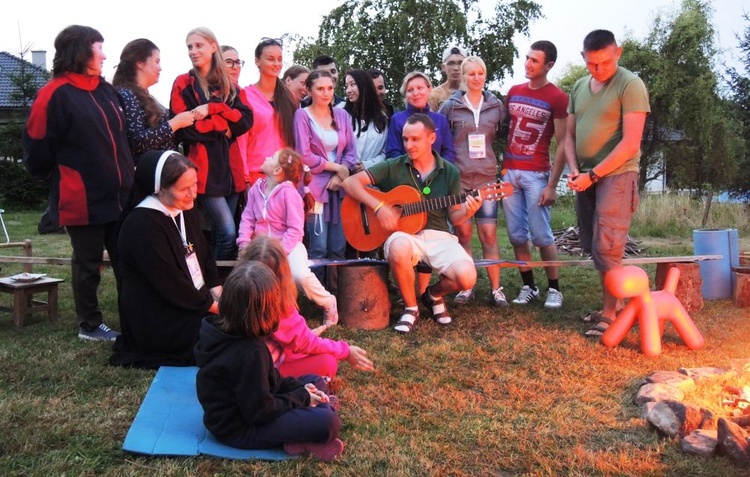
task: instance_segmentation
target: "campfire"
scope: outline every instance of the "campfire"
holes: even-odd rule
[[[679,437],[683,452],[709,457],[719,454],[726,455],[738,465],[745,467],[750,466],[750,444],[748,440],[750,433],[750,360],[733,360],[729,370],[718,368],[682,368],[677,371],[657,371],[645,379],[634,400],[635,404],[641,406],[641,416],[661,434],[671,437]]]

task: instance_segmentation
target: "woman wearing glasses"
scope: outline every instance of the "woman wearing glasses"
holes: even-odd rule
[[[255,49],[255,64],[259,71],[259,78],[257,82],[248,86],[244,90],[247,103],[253,111],[253,128],[237,142],[244,160],[246,182],[251,185],[259,178],[264,176],[261,167],[266,158],[272,156],[279,150],[285,147],[294,147],[294,113],[297,107],[285,85],[280,78],[283,62],[283,47],[281,39],[263,38]]]
[[[160,59],[160,51],[154,43],[147,39],[140,38],[129,42],[122,51],[112,83],[116,88],[121,99],[126,118],[128,142],[136,165],[141,155],[150,150],[170,150],[176,147],[175,131],[193,124],[194,116],[193,111],[184,111],[170,119],[168,110],[163,106],[148,92],[148,88],[157,83],[161,72]]]
[[[239,84],[239,78],[245,62],[239,58],[238,52],[234,47],[222,44],[221,49],[224,60],[227,73],[234,84]]]
[[[198,168],[198,202],[206,213],[212,228],[212,243],[216,260],[230,260],[236,258],[236,231],[234,215],[240,193],[246,189],[242,160],[237,147],[231,147],[239,136],[248,131],[253,123],[253,113],[241,99],[244,94],[232,81],[226,71],[225,62],[214,34],[208,28],[200,27],[192,30],[187,34],[186,44],[193,67],[188,73],[178,76],[172,88],[170,107],[172,117],[186,110],[194,110],[195,124],[177,131],[177,139],[182,142],[187,156]]]

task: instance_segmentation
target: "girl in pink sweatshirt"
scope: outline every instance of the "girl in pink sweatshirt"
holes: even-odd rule
[[[267,157],[261,166],[264,177],[256,181],[247,193],[247,203],[241,218],[237,242],[240,251],[259,236],[270,236],[279,240],[288,257],[293,280],[299,285],[310,300],[324,309],[324,325],[330,326],[338,323],[337,298],[327,291],[309,268],[307,251],[303,243],[304,211],[303,200],[296,187],[302,177],[303,167],[301,157],[293,149],[284,148],[277,151],[273,156]]]
[[[318,336],[327,328],[326,324],[311,331],[297,307],[297,292],[285,251],[280,242],[274,238],[261,236],[253,240],[240,254],[240,261],[256,260],[266,264],[280,281],[282,303],[286,311],[276,331],[266,338],[266,343],[271,353],[275,365],[282,376],[298,377],[309,373],[332,377],[336,375],[339,361],[347,360],[355,370],[370,371],[374,369],[372,361],[368,359],[366,351],[356,346],[351,346],[343,340],[336,341]]]

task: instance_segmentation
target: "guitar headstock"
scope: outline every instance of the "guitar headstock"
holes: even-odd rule
[[[499,181],[497,182],[488,184],[478,190],[479,196],[484,200],[491,200],[489,201],[499,200],[512,195],[514,189],[511,183]]]

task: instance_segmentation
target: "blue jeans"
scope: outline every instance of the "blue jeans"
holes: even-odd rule
[[[329,442],[339,436],[341,424],[340,418],[327,402],[314,407],[304,407],[287,410],[273,420],[262,425],[248,427],[245,432],[227,439],[224,443],[233,447],[248,449],[261,449],[277,447],[290,442],[317,442],[322,443]],[[299,381],[305,384],[312,383],[320,390],[328,394],[327,384],[317,375],[308,374],[298,377]]]
[[[337,223],[326,222],[323,218],[323,214],[315,214],[309,213],[306,217],[305,231],[309,240],[307,249],[309,258],[320,258],[343,259],[345,255],[346,241],[341,220],[340,218]]]
[[[503,181],[512,184],[514,188],[513,194],[502,201],[506,221],[506,225],[510,242],[514,247],[522,245],[529,241],[529,233],[533,245],[540,248],[548,246],[554,243],[554,237],[551,230],[550,219],[550,206],[539,206],[541,193],[548,184],[550,173],[512,169],[509,169],[503,177]]]
[[[234,260],[237,255],[236,244],[237,232],[234,219],[234,215],[239,199],[239,194],[234,193],[225,197],[221,196],[210,196],[200,195],[198,198],[199,202],[205,213],[206,218],[209,220],[212,230],[211,243],[213,247],[214,257],[217,260]]]
[[[486,200],[482,204],[479,210],[475,213],[474,218],[477,224],[497,224],[498,216],[498,201],[494,201]]]
[[[324,218],[324,214],[318,214],[308,213],[306,216],[305,231],[308,241],[308,257],[311,259],[319,258],[340,259],[344,259],[346,251],[346,240],[343,232],[343,228],[340,216],[337,223],[327,222]],[[318,267],[313,272],[320,282],[329,290],[334,292],[337,288],[337,275],[335,267]]]

